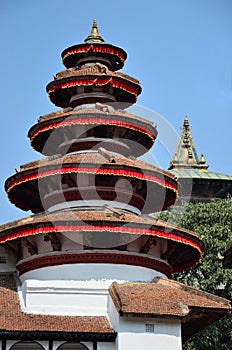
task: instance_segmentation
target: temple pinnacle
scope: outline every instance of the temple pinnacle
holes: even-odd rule
[[[189,128],[189,123],[187,115],[184,120],[183,127],[185,127],[186,130],[190,129]]]
[[[104,42],[103,38],[99,35],[96,19],[94,19],[91,32],[89,36],[83,41],[85,42]]]
[[[204,156],[202,152],[199,163],[202,165],[204,165],[206,162],[205,158],[204,157]]]

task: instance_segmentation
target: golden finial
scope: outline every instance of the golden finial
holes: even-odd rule
[[[184,120],[183,126],[187,129],[188,129],[189,125],[188,117],[186,116]]]
[[[207,172],[208,166],[206,165],[206,161],[202,152],[200,159],[199,164],[200,169],[199,167],[199,171],[202,172]]]
[[[184,135],[182,147],[190,148],[188,147],[190,147],[189,140],[187,136],[188,135]]]
[[[83,41],[85,42],[104,42],[103,38],[99,35],[96,19],[94,19],[91,32],[89,36]]]
[[[202,152],[199,163],[202,165],[204,165],[206,162],[205,158],[204,157],[204,156]]]
[[[189,163],[194,163],[194,161],[192,151],[190,148],[188,151]]]

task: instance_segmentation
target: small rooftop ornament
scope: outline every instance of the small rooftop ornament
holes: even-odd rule
[[[83,41],[88,43],[92,42],[104,42],[103,38],[99,35],[98,28],[97,24],[96,19],[94,19],[91,32],[89,36]]]

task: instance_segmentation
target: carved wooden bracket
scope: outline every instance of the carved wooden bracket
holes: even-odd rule
[[[38,254],[38,252],[37,247],[36,247],[30,242],[28,238],[24,237],[23,239],[22,237],[22,245],[27,248],[29,253],[32,255]]]
[[[51,245],[53,249],[53,251],[61,251],[61,244],[56,234],[57,233],[49,233],[45,235],[44,240],[46,241],[50,241]]]
[[[156,245],[156,241],[155,237],[149,237],[146,242],[140,250],[140,254],[141,253],[147,254],[150,250],[152,246],[152,245]]]

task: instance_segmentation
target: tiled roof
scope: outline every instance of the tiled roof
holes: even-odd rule
[[[106,152],[109,156],[109,159],[104,156],[99,152],[93,151],[89,152],[77,154],[72,154],[63,156],[49,157],[40,159],[40,160],[21,165],[20,170],[21,171],[29,169],[33,169],[37,170],[38,166],[40,168],[40,172],[42,167],[55,166],[63,167],[67,164],[84,165],[92,165],[101,166],[105,165],[111,168],[114,168],[118,166],[127,166],[134,169],[131,170],[145,171],[144,170],[151,172],[156,172],[156,175],[160,175],[161,178],[166,177],[171,180],[174,185],[176,182],[174,179],[174,175],[167,171],[165,171],[153,165],[138,159],[129,158],[121,155],[119,156],[114,154],[109,151]]]
[[[34,212],[40,212],[45,208],[42,197],[40,193],[40,179],[52,179],[53,175],[57,179],[56,184],[53,190],[61,190],[61,177],[77,176],[75,174],[82,174],[86,176],[94,178],[96,176],[100,178],[103,187],[107,188],[112,192],[114,189],[117,178],[128,178],[131,183],[140,182],[141,190],[135,189],[135,195],[137,192],[141,199],[146,197],[145,203],[141,208],[143,213],[147,213],[162,210],[175,203],[177,195],[177,182],[171,174],[140,160],[125,157],[116,155],[100,147],[98,152],[89,152],[78,154],[70,154],[63,157],[59,156],[50,157],[28,163],[21,166],[20,170],[6,180],[5,185],[5,189],[11,202],[23,210],[31,210]],[[78,178],[71,182],[72,190],[82,190]],[[95,191],[100,187],[97,183]],[[149,193],[157,194],[149,197]],[[110,176],[113,181],[108,181]]]
[[[138,224],[145,228],[144,234],[148,233],[148,228],[156,228],[162,230],[173,232],[174,231],[178,232],[186,237],[191,238],[203,246],[203,243],[199,237],[197,233],[186,229],[178,227],[169,223],[146,216],[139,216],[123,212],[119,212],[119,215],[114,214],[111,210],[112,209],[98,210],[95,209],[89,210],[74,209],[74,208],[70,210],[65,210],[53,212],[44,212],[40,214],[36,214],[7,223],[0,226],[0,232],[7,230],[13,229],[14,231],[17,227],[21,227],[24,225],[29,225],[50,222],[54,223],[59,222],[69,222],[71,223],[80,221],[81,222],[91,222],[94,226],[94,221],[98,226],[100,222],[102,225],[111,223],[115,225],[128,225],[131,223],[132,227],[137,227]]]
[[[123,212],[119,212],[119,215],[114,214],[111,210],[106,208],[105,210],[80,210],[76,209],[59,211],[55,212],[47,213],[46,212],[11,222],[4,225],[0,226],[0,240],[2,243],[22,237],[32,236],[39,233],[44,234],[50,232],[67,232],[71,231],[96,232],[103,232],[101,233],[110,232],[117,234],[128,234],[137,236],[144,235],[158,237],[168,240],[169,243],[168,256],[162,258],[168,260],[168,263],[173,267],[174,271],[178,271],[196,264],[200,257],[203,250],[204,244],[197,234],[191,231],[166,223],[162,221]]]
[[[128,316],[165,318],[169,317],[182,319],[182,330],[184,338],[188,338],[201,329],[213,322],[225,316],[231,309],[229,301],[225,299],[208,293],[185,285],[178,282],[162,278],[156,278],[153,282],[147,283],[136,283],[131,282],[119,284],[114,281],[110,288],[110,294],[115,305],[121,316]]]
[[[20,305],[16,285],[16,279],[13,273],[1,273],[0,276],[0,339],[2,332],[46,332],[61,332],[90,333],[115,334],[106,316],[64,316],[42,315],[37,315],[21,312]]]
[[[157,278],[154,282],[150,283],[132,282],[124,283],[120,284],[116,282],[113,283],[110,290],[111,295],[118,310],[122,316],[127,315],[152,316],[173,316],[184,317],[189,314],[192,307],[204,308],[208,309],[212,308],[217,309],[227,310],[230,302],[225,299],[210,294],[185,285],[178,282],[172,281],[167,279]]]
[[[110,61],[112,70],[117,70],[123,67],[125,61],[127,57],[127,53],[123,49],[111,44],[104,42],[95,42],[88,37],[84,43],[74,45],[65,49],[61,54],[63,63],[67,68],[76,66],[79,59],[87,56],[92,54],[92,50],[97,53],[101,55],[101,58],[105,58]],[[91,36],[93,34],[90,34],[90,38]]]
[[[84,108],[76,109],[68,108],[51,113],[40,117],[37,124],[31,127],[28,133],[28,136],[31,140],[31,145],[38,151],[48,155],[55,154],[60,141],[61,144],[64,140],[62,134],[64,132],[64,128],[68,128],[74,125],[79,126],[84,125],[87,130],[94,128],[98,125],[105,125],[106,134],[105,131],[102,136],[106,138],[112,138],[114,128],[120,130],[123,139],[124,137],[126,128],[129,132],[126,135],[126,139],[122,142],[127,143],[129,139],[144,146],[139,149],[136,146],[136,151],[134,155],[139,156],[152,146],[157,136],[157,131],[156,126],[150,121],[121,110],[116,110],[104,104],[97,103],[91,108]],[[49,150],[43,150],[45,144],[49,136],[54,130],[61,130],[61,138],[59,137],[55,140],[54,144],[49,145]],[[130,143],[130,145],[133,149],[135,145]]]
[[[96,117],[96,115],[103,116],[108,116],[106,117],[115,116],[120,117],[124,119],[137,121],[152,127],[153,128],[155,128],[155,125],[151,121],[135,115],[131,113],[114,109],[107,106],[105,106],[106,111],[103,110],[103,105],[102,110],[98,108],[86,108],[72,109],[74,110],[70,109],[72,108],[59,110],[39,117],[39,122],[44,122],[42,121],[53,119],[67,117],[71,118],[73,116],[86,116],[91,115]]]
[[[182,319],[182,332],[184,341],[195,333],[211,323],[225,316],[230,310],[230,304],[228,300],[210,294],[185,285],[181,283],[161,278],[157,278],[152,282],[148,283],[140,282],[131,282],[120,284],[114,281],[110,288],[110,294],[119,313],[124,316],[178,318]],[[74,335],[83,334],[109,336],[112,341],[116,334],[112,328],[107,318],[103,316],[64,316],[29,314],[21,311],[17,290],[16,276],[12,273],[0,273],[0,337],[9,335],[16,334],[19,339],[26,334],[30,339],[30,334],[50,334],[54,333],[59,336],[66,334],[76,334]]]
[[[69,77],[80,76],[88,76],[86,77],[98,76],[106,78],[109,76],[116,77],[120,77],[129,81],[133,83],[139,84],[138,80],[126,74],[119,72],[114,72],[106,68],[105,67],[104,72],[102,72],[101,67],[103,65],[97,64],[94,65],[94,66],[82,68],[77,67],[73,67],[57,73],[54,80],[56,80]]]
[[[207,171],[202,171],[195,169],[188,167],[190,168],[182,169],[169,170],[171,174],[173,174],[176,178],[180,179],[185,178],[201,179],[208,180],[213,180],[211,181],[219,180],[232,181],[232,176],[215,172]]]

